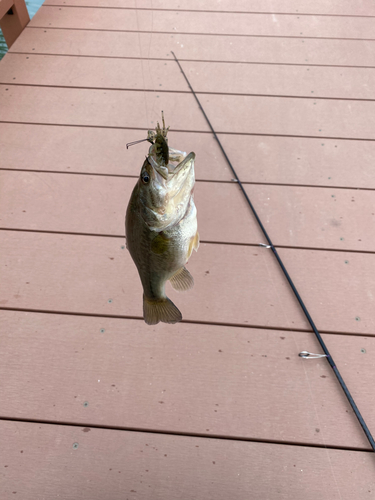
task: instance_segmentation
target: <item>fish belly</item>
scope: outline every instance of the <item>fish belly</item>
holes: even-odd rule
[[[141,218],[131,214],[127,214],[126,234],[127,240],[127,245],[131,255],[137,267],[144,291],[144,295],[149,299],[162,299],[166,297],[165,290],[165,283],[180,269],[184,267],[191,253],[191,243],[197,232],[197,227],[196,208],[193,200],[191,200],[187,212],[182,220],[177,224],[166,231],[157,232],[150,230]]]

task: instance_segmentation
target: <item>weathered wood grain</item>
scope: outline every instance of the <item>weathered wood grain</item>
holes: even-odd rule
[[[373,19],[365,17],[353,17],[349,18],[333,16],[301,16],[297,13],[292,15],[237,13],[175,11],[107,9],[103,8],[78,8],[45,6],[40,8],[30,23],[31,27],[46,27],[76,29],[88,29],[132,31],[140,31],[176,33],[200,33],[230,35],[272,36],[337,38],[350,39],[374,39],[373,28]]]
[[[215,0],[190,0],[189,3],[183,3],[179,0],[63,0],[46,0],[43,5],[104,7],[123,8],[136,8],[140,9],[144,8],[159,9],[217,11],[262,12],[280,13],[319,14],[328,14],[342,16],[352,15],[375,16],[375,9],[373,5],[363,0],[354,3],[349,0],[336,0],[328,2],[322,0],[318,0],[313,3],[303,0],[279,0],[276,4],[271,0],[221,0],[218,2]]]
[[[0,340],[3,362],[0,367],[1,417],[117,427],[202,435],[368,449],[369,445],[362,430],[326,360],[307,361],[297,356],[300,351],[321,352],[313,333],[291,332],[183,324],[150,328],[143,321],[1,311],[0,316],[5,333]],[[355,336],[323,335],[325,340],[370,429],[375,427],[375,413],[372,395],[372,354],[375,349],[375,339]]]
[[[1,305],[9,308],[43,310],[57,312],[88,313],[140,317],[142,313],[142,291],[136,268],[124,247],[125,241],[121,238],[114,238],[2,231],[1,248]],[[189,262],[189,268],[195,279],[195,289],[180,295],[167,286],[167,293],[182,311],[185,320],[307,330],[308,324],[271,252],[263,248],[231,245],[201,244],[198,254],[194,254]],[[371,254],[308,250],[280,249],[279,253],[320,330],[373,335],[375,323],[373,313],[375,292],[374,288],[375,256]]]
[[[228,37],[215,35],[167,34],[70,30],[67,38],[65,29],[52,29],[38,28],[26,29],[13,45],[11,52],[72,55],[101,57],[173,59],[171,51],[174,51],[180,60],[218,61],[277,64],[328,65],[366,66],[375,67],[374,41],[361,40],[345,40],[253,37],[249,45],[247,37],[235,36]]]
[[[208,132],[209,128],[192,94],[163,92],[159,94],[152,92],[17,86],[0,85],[0,105],[2,109],[2,121],[89,126],[144,128],[155,126],[163,109],[166,116],[178,116],[178,126],[173,125],[171,129]],[[286,135],[340,138],[375,139],[375,102],[308,99],[201,94],[200,100],[216,131],[222,133]]]
[[[266,497],[270,500],[283,500],[299,498],[303,489],[305,500],[325,499],[336,500],[368,499],[374,490],[373,457],[371,453],[278,445],[263,443],[251,443],[177,436],[167,436],[149,433],[115,431],[85,427],[75,427],[17,422],[1,422],[2,443],[6,444],[7,454],[2,458],[4,479],[1,483],[0,491],[4,500],[21,496],[36,498],[43,496],[52,497],[60,496],[68,500],[122,500],[126,499],[175,500],[177,491],[180,498],[218,500]],[[74,443],[78,444],[77,449],[72,448]]]
[[[372,173],[375,143],[371,141],[333,140],[324,139],[324,144],[320,139],[260,136],[248,136],[220,134],[220,139],[240,178],[244,182],[287,184],[295,184],[336,187],[375,188],[375,177]],[[33,125],[9,123],[0,123],[1,168],[71,172],[114,175],[136,175],[140,155],[147,153],[149,144],[145,143],[126,150],[126,143],[145,137],[145,131],[128,129],[114,129],[83,127]],[[196,178],[202,180],[230,181],[233,176],[211,134],[169,131],[170,144],[185,151],[195,150],[196,154]]]
[[[191,84],[196,92],[207,92],[237,94],[252,94],[282,96],[296,96],[314,98],[326,97],[352,99],[375,99],[375,68],[350,68],[253,64],[237,63],[214,63],[185,61],[183,65]],[[69,87],[120,89],[137,89],[152,91],[173,91],[190,92],[175,61],[165,61],[83,57],[30,55],[27,60],[23,54],[11,53],[2,64],[0,83],[12,83],[34,85],[45,85]]]
[[[102,176],[72,175],[13,171],[0,171],[0,210],[2,214],[0,226],[5,228],[83,233],[90,234],[124,236],[124,212],[137,179]],[[275,245],[313,248],[368,251],[375,252],[375,238],[373,232],[368,230],[374,223],[375,192],[343,189],[253,185],[245,188]],[[197,182],[195,189],[195,201],[198,208],[199,231],[201,240],[211,242],[257,244],[265,239],[254,219],[244,197],[236,184],[205,182]]]

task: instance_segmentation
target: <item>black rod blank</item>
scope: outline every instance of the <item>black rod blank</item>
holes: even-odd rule
[[[326,356],[326,358],[334,372],[353,410],[374,452],[375,450],[375,441],[354,400],[332,358],[321,335],[318,330],[301,297],[291,278],[280,257],[258,215],[241,182],[221,143],[206,114],[181,65],[173,51],[171,52],[181,71],[207,122],[225,158],[233,173],[238,184],[248,203],[250,208],[258,223],[283,272],[297,299]]]

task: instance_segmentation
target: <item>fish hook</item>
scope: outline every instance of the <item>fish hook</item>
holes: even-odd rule
[[[147,141],[151,142],[149,138],[145,138],[147,139],[144,139],[132,142],[126,144],[126,145],[127,150],[130,146],[146,141]],[[153,145],[153,142],[152,143]]]

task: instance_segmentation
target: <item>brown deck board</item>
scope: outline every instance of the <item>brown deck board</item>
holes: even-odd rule
[[[247,136],[220,134],[220,139],[241,180],[249,182],[258,182],[282,184],[298,184],[316,186],[359,188],[375,189],[375,177],[372,172],[372,164],[375,151],[375,143],[371,141],[339,140],[292,137]]]
[[[375,68],[350,68],[253,64],[192,62],[184,62],[184,68],[195,91],[236,94],[252,94],[297,97],[355,99],[375,99]],[[11,54],[4,60],[0,77],[1,83],[92,88],[127,89],[138,89],[142,81],[146,90],[190,92],[175,62],[149,61],[130,59],[87,58],[83,57],[30,55],[27,60],[23,54]],[[231,79],[226,78],[229,73]]]
[[[74,176],[44,173],[7,171],[0,173],[0,210],[4,213],[0,225],[4,228],[31,229],[45,231],[55,231],[124,236],[124,213],[137,179],[79,175]],[[255,223],[243,196],[239,196],[237,184],[205,182],[195,184],[195,199],[198,206],[200,221],[199,232],[201,240],[207,241],[245,243],[258,243],[264,240],[261,231]],[[237,224],[239,212],[243,214],[241,223],[249,227],[245,232],[242,225]],[[24,187],[21,198],[18,194],[20,182]],[[232,210],[227,210],[229,204]],[[223,227],[227,228],[223,234]]]
[[[0,63],[0,268],[1,349],[5,354],[0,365],[0,426],[3,431],[0,497],[91,499],[261,499],[372,499],[375,485],[369,445],[326,359],[300,359],[299,351],[322,352],[271,250],[257,246],[265,242],[202,115],[173,58],[175,51],[279,252],[372,433],[375,429],[373,386],[375,244],[373,234],[375,127],[374,72],[375,64],[374,9],[368,2],[271,0],[193,0],[188,5],[175,0],[70,0],[54,0],[42,7]],[[169,145],[196,154],[196,197],[201,245],[187,265],[195,279],[195,289],[180,295],[167,286],[167,293],[182,311],[183,323],[148,327],[142,319],[142,291],[137,271],[124,244],[124,211],[148,146],[146,142],[126,151],[126,143],[143,138],[160,118],[162,109],[170,126]]]
[[[373,160],[375,153],[375,143],[371,141],[333,140],[324,139],[324,147],[320,139],[260,136],[262,135],[247,136],[220,134],[220,138],[242,182],[310,185],[317,186],[375,189],[375,177],[372,173]],[[98,174],[137,176],[140,157],[148,151],[148,143],[126,150],[126,143],[145,137],[145,131],[127,129],[123,130],[102,128],[32,125],[0,122],[1,168]],[[204,134],[170,131],[170,144],[178,149],[196,152],[196,177],[200,180],[230,181],[233,176],[211,134]]]
[[[30,23],[30,27],[44,27],[78,29],[120,30],[178,33],[200,33],[230,35],[272,36],[341,38],[346,39],[374,39],[373,28],[373,19],[365,17],[339,18],[335,16],[301,16],[297,14],[291,15],[236,13],[173,11],[158,11],[132,10],[97,8],[46,7],[41,7]]]
[[[283,246],[364,251],[375,251],[375,235],[367,229],[375,224],[375,193],[371,191],[360,191],[352,189],[313,188],[305,187],[271,186],[254,185],[245,187],[247,192],[254,204],[264,224],[267,231],[272,237],[274,244]]]
[[[274,12],[281,13],[318,14],[326,15],[351,16],[359,15],[368,16],[375,15],[375,9],[373,5],[363,0],[354,3],[349,0],[333,0],[328,3],[324,0],[318,0],[312,3],[307,0],[278,0],[276,4],[271,0],[220,0],[220,2],[214,1],[190,0],[189,3],[183,3],[179,0],[63,0],[46,0],[43,5],[104,7],[123,8],[149,8],[156,9],[191,10],[241,12]]]
[[[0,157],[1,168],[40,170],[116,175],[138,176],[143,156],[147,154],[150,145],[145,143],[132,148],[126,149],[126,143],[143,138],[147,135],[145,130],[73,127],[65,126],[61,127],[51,126],[4,123],[0,123],[0,141],[2,153]],[[201,134],[185,132],[174,132],[169,132],[170,144],[178,149],[190,152],[193,148],[197,155],[196,166],[196,173],[197,179],[224,181],[230,181],[233,177],[213,137],[209,134]],[[65,144],[70,144],[68,149]]]
[[[11,52],[72,55],[106,57],[123,57],[165,59],[174,59],[170,51],[174,51],[181,60],[217,61],[277,64],[287,64],[349,66],[375,66],[374,41],[358,40],[349,40],[251,37],[251,44],[247,37],[231,36],[229,41],[226,36],[214,35],[168,34],[70,30],[67,38],[65,29],[47,28],[26,28],[21,36],[12,47]]]
[[[154,92],[150,96],[142,92],[114,91],[45,87],[11,86],[1,85],[0,90],[0,106],[2,106],[2,121],[79,125],[139,128],[146,129],[156,125],[156,121],[161,119],[160,108],[164,110],[166,116],[178,116],[178,124],[176,128],[182,130],[190,130],[194,129],[207,132],[209,129],[192,95],[188,94],[166,93],[160,93],[159,100]],[[15,106],[14,103],[28,102],[28,106]]]
[[[7,331],[0,343],[5,359],[0,368],[1,417],[90,425],[248,439],[367,449],[369,445],[344,395],[340,390],[334,374],[325,360],[313,362],[299,358],[298,353],[304,350],[315,351],[320,350],[313,334],[293,331],[286,332],[217,326],[182,324],[177,334],[174,326],[148,328],[144,321],[2,311],[0,317]],[[369,426],[375,426],[375,412],[371,401],[372,367],[372,353],[375,348],[375,339],[353,336],[323,335]]]
[[[56,312],[90,313],[140,317],[142,313],[142,293],[138,274],[128,252],[120,247],[125,245],[125,238],[112,238],[4,231],[1,243],[3,286],[0,295],[1,306],[14,308],[45,309]],[[307,324],[274,262],[271,254],[263,249],[242,246],[201,244],[198,259],[195,253],[188,264],[196,282],[194,291],[181,294],[168,289],[168,295],[181,307],[184,318],[194,321],[302,328],[307,328]],[[14,259],[17,259],[17,273],[23,276],[22,282],[13,280]],[[221,289],[219,300],[211,290]],[[256,304],[249,311],[249,304],[255,300]],[[17,247],[17,254],[9,251]],[[48,295],[48,303],[42,299]],[[354,325],[360,332],[359,325]],[[206,301],[200,300],[203,295]]]
[[[139,317],[142,313],[142,292],[136,269],[127,251],[121,247],[125,242],[123,238],[115,238],[3,231],[1,245],[3,284],[0,297],[1,305],[8,308],[40,310],[63,312]],[[263,248],[231,245],[201,244],[198,254],[194,254],[189,262],[189,268],[195,279],[195,289],[182,295],[168,287],[166,292],[181,308],[184,319],[197,322],[221,323],[278,328],[307,329],[308,324],[271,252]],[[374,285],[372,277],[375,272],[375,256],[371,254],[310,250],[280,249],[279,252],[318,326],[321,330],[374,335],[373,305]],[[22,279],[14,280],[14,269]],[[212,290],[220,290],[220,296],[215,295]]]
[[[160,119],[160,108],[168,115],[178,117],[177,125],[172,124],[172,129],[180,130],[209,132],[208,126],[192,95],[184,93],[122,91],[44,87],[12,86],[0,85],[0,103],[3,121],[49,124],[53,123],[60,124],[85,126],[134,127],[146,128]],[[330,100],[223,95],[201,94],[200,99],[216,131],[221,132],[322,137],[340,138],[375,139],[375,102]],[[16,103],[28,102],[28,106],[15,106]]]
[[[21,496],[39,497],[41,490],[47,498],[58,494],[68,500],[118,500],[138,498],[152,500],[174,500],[177,494],[183,499],[238,500],[245,498],[262,498],[266,487],[268,500],[298,498],[303,490],[305,500],[314,500],[318,497],[336,500],[369,499],[374,491],[373,454],[364,452],[317,449],[261,443],[251,443],[178,436],[162,436],[155,434],[17,422],[1,422],[2,443],[6,442],[9,453],[2,460],[7,467],[2,469],[5,478],[0,487],[3,498],[13,498]],[[73,443],[78,443],[78,449],[73,449]]]
[[[2,228],[83,233],[123,237],[124,233],[124,211],[137,179],[100,176],[51,174],[34,172],[0,171],[0,209],[3,214],[0,224]],[[374,252],[375,248],[374,232],[368,230],[374,223],[375,192],[326,188],[320,189],[301,187],[254,185],[245,188],[275,245]],[[195,189],[195,199],[199,215],[199,231],[201,240],[211,242],[225,242],[251,244],[262,242],[264,238],[236,184],[197,182]],[[241,224],[237,223],[241,213]],[[22,194],[18,188],[23,185]]]

